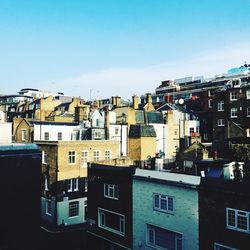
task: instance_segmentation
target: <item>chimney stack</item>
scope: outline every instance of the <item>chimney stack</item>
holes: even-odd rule
[[[139,97],[137,95],[133,95],[132,98],[132,106],[134,109],[138,109],[139,105]]]
[[[152,94],[148,93],[146,95],[146,99],[147,103],[152,103]]]

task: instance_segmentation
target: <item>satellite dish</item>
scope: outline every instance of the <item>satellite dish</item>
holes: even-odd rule
[[[175,104],[178,104],[178,100],[175,100]]]
[[[178,102],[180,105],[184,104],[184,99],[179,99]]]

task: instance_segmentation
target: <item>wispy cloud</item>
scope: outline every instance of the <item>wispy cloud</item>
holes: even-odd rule
[[[157,65],[152,65],[142,68],[115,68],[104,69],[99,71],[86,73],[78,76],[55,80],[53,86],[47,84],[47,88],[53,87],[53,90],[62,91],[67,95],[80,96],[87,99],[91,96],[93,98],[106,98],[114,95],[118,95],[124,98],[129,98],[134,94],[143,94],[147,92],[153,92],[162,80],[173,79],[189,76],[205,75],[205,77],[209,77],[226,72],[229,68],[241,66],[245,61],[250,62],[250,43],[240,43],[234,45],[209,51],[205,51],[190,58],[181,58],[175,61],[172,61]]]

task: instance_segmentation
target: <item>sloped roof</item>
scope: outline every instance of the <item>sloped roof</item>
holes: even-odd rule
[[[151,125],[138,124],[136,125],[131,125],[130,127],[129,134],[129,138],[133,138],[148,137],[156,137],[156,133],[153,126]]]
[[[76,122],[55,122],[51,121],[53,122],[49,121],[33,121],[29,120],[28,122],[32,125],[55,125],[59,126],[57,125],[68,126],[75,126],[80,125]]]
[[[158,124],[162,124],[164,123],[162,113],[157,111],[152,111],[154,112],[147,112],[146,115],[148,124],[149,123]]]

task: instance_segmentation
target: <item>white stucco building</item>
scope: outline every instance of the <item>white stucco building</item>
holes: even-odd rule
[[[151,249],[192,250],[199,250],[199,229],[198,225],[199,221],[198,212],[199,205],[198,200],[198,192],[197,187],[200,183],[200,177],[171,173],[148,170],[136,169],[133,181],[133,249]]]

